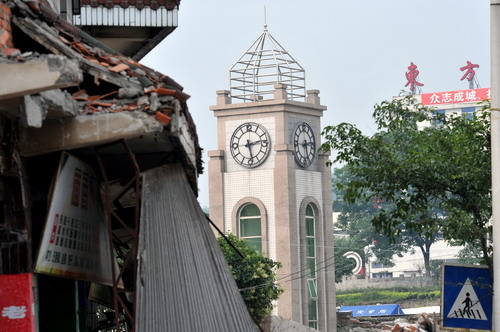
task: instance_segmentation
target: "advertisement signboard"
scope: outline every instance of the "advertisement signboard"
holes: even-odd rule
[[[36,272],[61,276],[111,285],[112,281],[111,249],[107,224],[101,198],[100,190],[96,175],[90,167],[75,157],[67,153],[63,153],[61,159],[53,190],[42,241],[38,254],[35,268]]]
[[[484,100],[491,98],[491,88],[481,88],[479,89],[474,89],[451,91],[440,92],[430,93],[426,93],[422,94],[422,105],[430,106],[433,105],[450,104],[472,102],[476,102],[478,103]]]
[[[0,331],[25,332],[36,331],[36,325],[34,295],[33,286],[34,288],[33,274],[17,274],[13,275],[0,275]]]

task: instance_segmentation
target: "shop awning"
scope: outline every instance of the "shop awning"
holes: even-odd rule
[[[399,305],[395,304],[385,304],[383,305],[376,305],[354,306],[342,306],[339,310],[339,312],[346,312],[351,311],[354,317],[362,317],[381,316],[404,315],[403,311]]]

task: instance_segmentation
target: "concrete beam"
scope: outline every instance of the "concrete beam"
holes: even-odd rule
[[[143,112],[121,112],[119,113],[113,113],[90,115],[81,115],[76,117],[64,119],[46,119],[43,124],[42,128],[22,128],[20,135],[20,148],[22,156],[33,156],[57,151],[73,149],[103,144],[121,139],[129,139],[152,133],[161,133],[164,129],[163,125],[153,117]]]
[[[0,71],[2,74],[2,80],[9,83],[0,85],[0,100],[37,93],[48,90],[78,85],[83,79],[83,75],[79,68],[79,64],[77,60],[69,59],[63,56],[55,55],[46,55],[35,59],[24,62],[0,62]]]

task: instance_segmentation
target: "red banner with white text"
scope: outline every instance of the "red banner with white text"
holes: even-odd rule
[[[447,104],[457,103],[476,102],[480,102],[487,99],[491,99],[491,88],[483,88],[477,89],[462,90],[441,92],[429,93],[422,94],[422,104],[428,106],[432,105]]]

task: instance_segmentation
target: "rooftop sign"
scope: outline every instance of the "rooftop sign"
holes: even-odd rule
[[[406,87],[410,86],[410,90],[412,94],[415,94],[417,90],[419,90],[421,86],[424,86],[424,84],[417,81],[419,73],[419,69],[418,71],[417,66],[412,62],[411,62],[407,72],[405,74],[407,81],[407,82],[405,86]]]
[[[478,102],[491,98],[491,88],[483,88],[479,89],[473,89],[452,91],[442,92],[428,93],[422,94],[422,104],[427,106],[431,105],[435,105],[455,103]]]
[[[475,77],[475,75],[476,71],[474,69],[480,68],[478,64],[473,64],[469,61],[467,61],[467,65],[464,66],[460,68],[460,70],[465,72],[461,79],[462,80],[466,79],[470,82],[471,80],[472,82]]]

